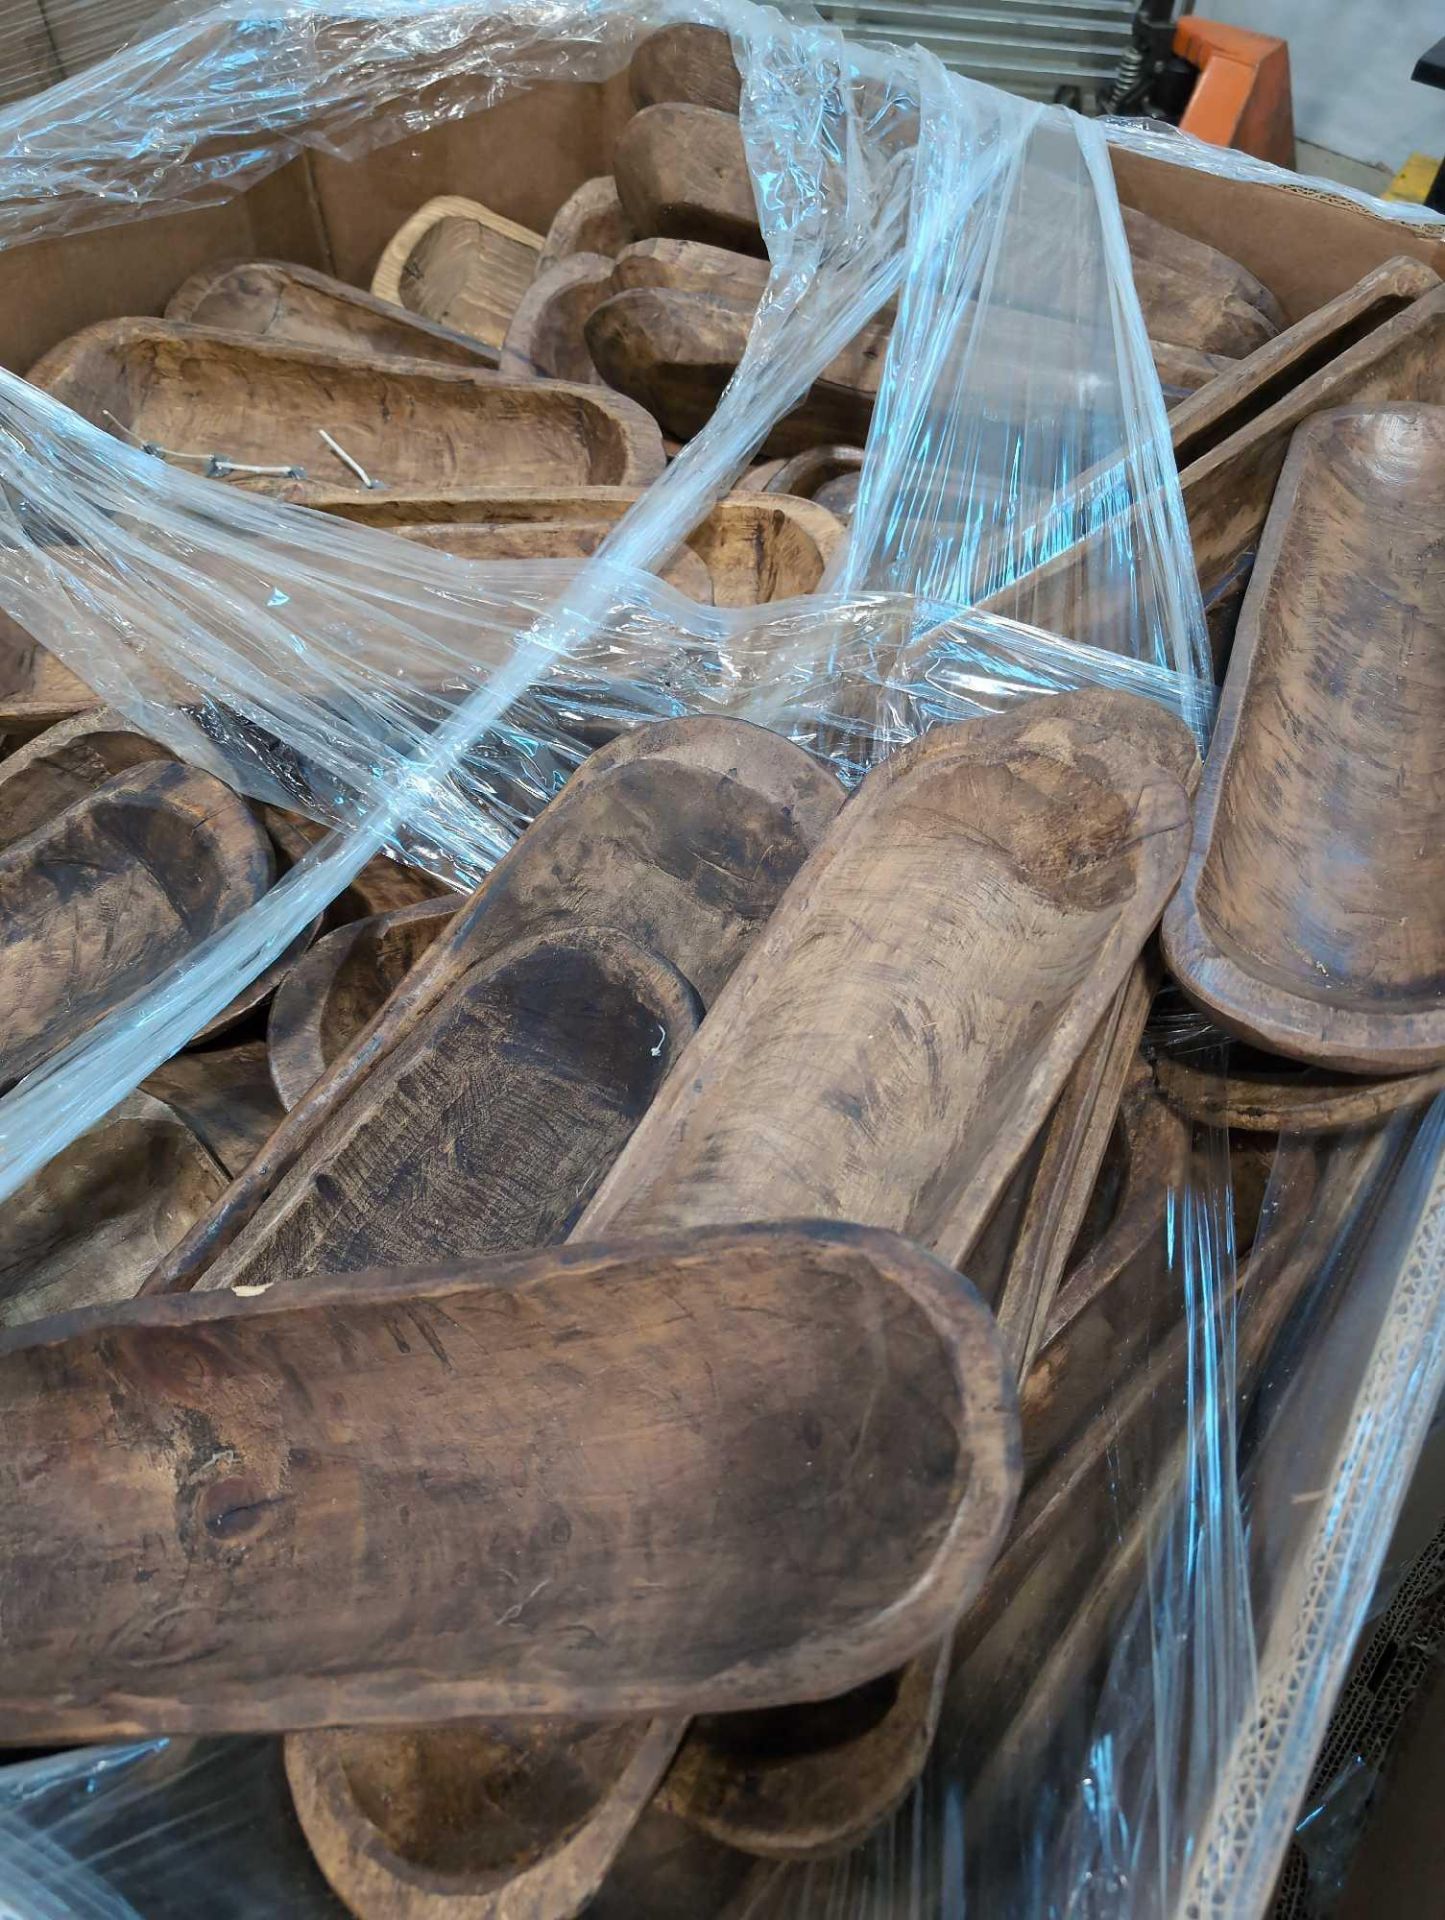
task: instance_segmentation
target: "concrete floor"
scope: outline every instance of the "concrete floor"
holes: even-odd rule
[[[1321,177],[1375,195],[1382,195],[1390,185],[1393,175],[1389,169],[1366,164],[1305,141],[1296,141],[1296,170],[1304,175]]]

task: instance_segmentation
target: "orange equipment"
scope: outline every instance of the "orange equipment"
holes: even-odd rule
[[[1201,71],[1179,123],[1181,130],[1209,143],[1238,150],[1288,168],[1294,167],[1295,156],[1288,44],[1285,40],[1187,15],[1175,24],[1172,52]]]

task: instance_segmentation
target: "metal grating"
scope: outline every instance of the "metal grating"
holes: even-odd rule
[[[1051,99],[1060,86],[1078,86],[1088,100],[1101,85],[1112,79],[1129,38],[1135,0],[992,0],[982,5],[920,4],[918,0],[873,0],[868,4],[827,4],[825,0],[817,9],[851,38],[864,42],[920,43],[948,65],[976,79],[1033,98]]]

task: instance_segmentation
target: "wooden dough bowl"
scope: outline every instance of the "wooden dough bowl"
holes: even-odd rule
[[[991,1558],[1009,1518],[1017,1427],[1011,1389],[987,1311],[958,1275],[893,1235],[811,1226],[743,1228],[502,1258],[470,1269],[350,1277],[248,1299],[210,1292],[59,1317],[0,1339],[0,1402],[12,1440],[0,1468],[7,1727],[25,1741],[523,1713],[749,1708],[846,1680],[857,1685],[935,1639]]]
[[[499,370],[508,377],[519,379],[539,377],[594,384],[603,384],[587,348],[584,328],[589,315],[611,291],[614,262],[608,255],[575,251],[540,271],[513,313],[499,357]]]
[[[0,737],[9,747],[29,739],[37,732],[97,705],[97,695],[78,675],[7,616],[0,614]]]
[[[701,241],[742,253],[765,254],[740,123],[734,115],[699,105],[671,103],[649,106],[627,123],[614,152],[614,172],[619,198],[637,236]],[[1277,301],[1246,268],[1215,249],[1128,207],[1121,209],[1146,328],[1151,338],[1175,347],[1237,358],[1268,342],[1286,323]]]
[[[165,319],[287,345],[311,347],[330,353],[350,353],[387,358],[418,359],[471,368],[497,367],[498,353],[477,340],[458,334],[339,280],[305,267],[273,259],[209,265],[189,277],[166,304]]]
[[[634,107],[640,110],[664,102],[685,102],[736,114],[740,106],[741,80],[726,31],[689,22],[666,27],[647,37],[634,52],[629,70],[629,84]]]
[[[1445,511],[1445,407],[1345,408],[1319,415],[1295,435],[1242,612],[1203,782],[1189,867],[1164,922],[1165,961],[1188,994],[1220,1024],[1267,1050],[1333,1070],[1375,1075],[1424,1071],[1445,1064],[1445,704],[1445,574],[1437,553]]]
[[[781,495],[775,499],[749,492],[725,496],[688,537],[685,545],[707,568],[714,605],[745,606],[814,592],[843,536],[840,523],[820,505]],[[427,494],[401,499],[347,493],[321,496],[314,504],[365,524],[398,529],[414,524],[427,527],[426,542],[439,544],[438,525],[480,525],[492,530],[544,525],[614,526],[639,496],[635,489],[591,487],[560,492],[488,490]],[[691,572],[676,579],[697,579]]]
[[[245,803],[215,779],[173,761],[158,761],[121,770],[0,852],[0,999],[8,1013],[0,1054],[0,1083],[15,1080],[89,1028],[95,1020],[258,899],[270,886],[274,869],[271,843]]]
[[[0,1208],[0,1326],[16,1326],[75,1309],[131,1300],[157,1262],[211,1206],[226,1184],[226,1174],[176,1111],[146,1092],[134,1092],[119,1103],[95,1126],[53,1158]]]
[[[441,196],[427,202],[405,222],[382,252],[370,288],[377,299],[412,311],[432,322],[499,350],[513,311],[538,269],[543,237],[476,202],[457,196]]]
[[[936,730],[870,774],[741,967],[582,1219],[581,1231],[746,1218],[761,1206],[899,1226],[954,1263],[972,1244],[1132,966],[1178,875],[1188,833],[1185,788],[1169,767],[1191,768],[1193,743],[1161,710],[1120,696],[1088,695],[1032,702],[1001,718]],[[724,1843],[777,1858],[802,1858],[853,1845],[908,1792],[927,1754],[947,1656],[941,1647],[895,1678],[845,1700],[782,1710],[762,1727],[692,1729],[668,1786],[667,1805]],[[981,958],[1005,924],[1012,958],[1008,970]],[[1094,883],[1076,896],[1062,874],[1085,871]],[[920,1051],[904,1035],[929,1034]]]
[[[110,709],[95,706],[38,734],[0,762],[0,849],[54,821],[58,815],[107,784],[116,773],[148,764],[173,761],[171,750],[138,731]],[[304,951],[319,928],[319,920],[311,924],[284,953],[243,988],[232,1002],[196,1033],[191,1045],[203,1044],[231,1028],[268,998],[293,961]],[[296,856],[273,828],[268,809],[251,809],[261,816],[284,866]]]
[[[159,1068],[142,1083],[142,1090],[163,1101],[182,1119],[231,1178],[241,1173],[266,1143],[286,1112],[272,1083],[265,1041],[255,1040],[222,1047],[208,1047],[180,1054]]]
[[[611,174],[588,179],[562,204],[550,225],[538,259],[537,271],[539,275],[574,252],[614,256],[635,237],[622,209]]]
[[[99,323],[56,347],[28,376],[97,426],[170,451],[220,455],[226,461],[302,468],[304,481],[268,478],[246,483],[305,502],[312,487],[362,490],[362,483],[320,440],[324,427],[381,487],[643,485],[658,475],[666,459],[656,426],[644,411],[618,394],[557,383],[509,382],[494,374],[419,362],[374,361],[236,337],[163,321],[130,319]]]
[[[1200,1123],[1257,1133],[1307,1132],[1333,1133],[1373,1124],[1390,1114],[1424,1104],[1445,1089],[1445,1066],[1424,1073],[1368,1079],[1309,1068],[1233,1043],[1222,1066],[1207,1054],[1203,1060],[1160,1050],[1153,1068],[1162,1093],[1179,1112]]]
[[[419,956],[428,950],[462,903],[453,896],[415,904],[351,923],[325,936],[288,971],[277,992],[269,1014],[267,1044],[272,1082],[286,1110],[292,1108],[378,1012]]]

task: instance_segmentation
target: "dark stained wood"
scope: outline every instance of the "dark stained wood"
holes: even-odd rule
[[[1224,1072],[1211,1058],[1204,1061],[1160,1050],[1153,1066],[1162,1093],[1178,1111],[1201,1123],[1255,1132],[1336,1132],[1372,1124],[1387,1115],[1423,1104],[1445,1089],[1445,1066],[1420,1074],[1373,1079],[1323,1072],[1237,1045],[1230,1048]]]
[[[499,371],[512,378],[549,378],[597,385],[602,381],[588,350],[583,327],[589,315],[611,291],[613,260],[607,255],[575,251],[539,273],[519,301],[509,323],[499,358]]]
[[[711,577],[711,599],[720,606],[745,606],[815,591],[843,536],[841,524],[819,504],[781,495],[760,500],[753,491],[724,496],[688,536],[685,546],[702,561]],[[589,487],[560,492],[483,490],[394,497],[354,494],[320,496],[313,504],[365,524],[385,527],[428,526],[425,542],[435,544],[439,525],[483,525],[492,530],[538,523],[613,527],[640,495],[636,489]],[[685,585],[674,554],[666,572],[683,591],[696,591]]]
[[[179,1054],[144,1080],[141,1089],[171,1106],[231,1178],[241,1173],[264,1145],[286,1112],[271,1080],[265,1041],[255,1040],[224,1047],[210,1047]]]
[[[1379,266],[1353,286],[1289,327],[1172,411],[1170,425],[1176,459],[1182,471],[1350,347],[1439,285],[1439,276],[1421,262],[1402,255]]]
[[[6,1014],[0,1045],[0,1084],[19,1077],[90,1027],[99,1016],[260,897],[272,883],[272,847],[244,802],[215,779],[173,761],[129,767],[0,852],[0,1002]]]
[[[538,276],[570,254],[581,252],[615,256],[635,238],[624,213],[611,174],[586,180],[559,208],[544,239],[537,266]]]
[[[146,1092],[127,1096],[95,1126],[54,1157],[0,1208],[0,1326],[15,1326],[79,1308],[132,1299],[146,1275],[225,1188],[226,1175],[178,1114]]]
[[[1121,695],[1088,694],[1032,702],[1006,716],[933,731],[870,774],[743,963],[579,1224],[579,1232],[661,1228],[775,1212],[868,1219],[907,1231],[953,1262],[971,1245],[1145,941],[1183,862],[1188,810],[1184,787],[1163,768],[1193,756],[1185,731],[1160,709]],[[778,1858],[804,1857],[853,1845],[907,1794],[928,1751],[946,1649],[934,1649],[888,1691],[782,1710],[767,1730],[772,1757],[764,1767],[755,1737],[730,1754],[722,1731],[691,1729],[667,1803],[721,1841]],[[1008,967],[989,961],[993,931],[1008,926]]]
[[[714,997],[838,807],[843,794],[835,778],[799,748],[759,728],[722,718],[662,722],[620,738],[590,757],[460,912],[371,1024],[278,1130],[262,1156],[155,1279],[157,1288],[192,1285],[239,1233],[241,1241],[207,1278],[207,1284],[232,1285],[246,1263],[261,1258],[258,1237],[277,1209],[268,1199],[293,1169],[288,1206],[303,1184],[309,1152],[356,1132],[356,1152],[366,1153],[366,1114],[395,1131],[376,1092],[381,1065],[416,1054],[421,1074],[462,1075],[462,1061],[428,1057],[424,1036],[433,1027],[463,1018],[469,987],[486,986],[499,958],[522,945],[590,926],[612,927],[629,951],[624,981],[643,968],[674,970],[705,1005]],[[418,1198],[429,1177],[448,1184],[458,1176],[445,1153],[434,1166],[418,1139],[408,1151],[415,1156],[412,1232],[426,1232]],[[549,1210],[558,1176],[544,1167],[536,1203]],[[466,1096],[479,1124],[489,1125],[480,1088]],[[654,1070],[666,1037],[652,1032],[645,1050]],[[567,1023],[568,1009],[541,1006],[536,1017]],[[496,1196],[485,1186],[463,1205],[492,1206]],[[516,1148],[545,1161],[545,1144],[533,1138]],[[327,1186],[312,1203],[345,1202],[341,1190]],[[427,1248],[415,1240],[406,1259],[426,1258]],[[428,1123],[446,1130],[446,1112],[436,1111]],[[524,1246],[540,1238],[533,1217]],[[386,1176],[392,1185],[405,1176],[399,1165]],[[441,1222],[448,1234],[462,1230],[459,1222]],[[260,1207],[254,1233],[241,1233]],[[585,1027],[584,1006],[572,1014]]]
[[[935,1641],[994,1556],[1012,1508],[1018,1434],[1012,1391],[987,1311],[957,1275],[895,1235],[809,1224],[742,1228],[501,1258],[469,1269],[381,1274],[251,1299],[205,1293],[59,1317],[0,1339],[0,1401],[10,1442],[0,1468],[6,1727],[24,1741],[482,1716],[746,1710],[842,1681],[858,1685]]]
[[[1287,323],[1275,297],[1243,266],[1207,244],[1191,238],[1126,205],[1121,212],[1132,261],[1135,283],[1150,336],[1183,347],[1240,358],[1271,340]]]
[[[1164,923],[1165,961],[1186,992],[1220,1024],[1270,1051],[1336,1070],[1376,1075],[1425,1070],[1445,1063],[1445,842],[1436,830],[1445,812],[1441,775],[1445,719],[1445,575],[1437,553],[1445,512],[1445,408],[1338,409],[1313,420],[1295,436],[1246,598],[1203,781],[1190,865]]]
[[[339,280],[306,267],[273,259],[205,266],[185,281],[166,305],[165,319],[287,344],[314,347],[325,351],[428,360],[465,367],[497,367],[497,349],[445,328]]]
[[[604,516],[595,521],[529,519],[517,516],[497,522],[450,521],[406,524],[392,529],[397,537],[474,561],[583,559],[595,553],[610,535],[619,516]],[[676,589],[703,604],[714,604],[712,577],[702,559],[685,545],[658,572]],[[538,513],[545,512],[545,496],[533,496]],[[520,496],[511,496],[508,505],[513,505]]]
[[[619,197],[632,229],[641,238],[659,237],[693,240],[758,256],[765,254],[740,125],[734,114],[699,105],[671,103],[648,106],[627,122],[614,151],[614,176]]]
[[[106,784],[114,775],[126,769],[173,758],[169,750],[130,726],[121,716],[94,703],[93,697],[89,708],[42,731],[0,762],[0,848],[7,847],[51,822],[68,807]]]
[[[684,102],[737,115],[740,106],[741,82],[728,34],[720,29],[689,23],[671,25],[647,37],[634,52],[628,73],[633,104],[640,110],[662,103]]]
[[[564,1238],[698,1023],[691,988],[669,964],[614,930],[580,925],[523,939],[489,963],[470,968],[426,1019],[417,1022],[355,1097],[331,1118],[249,1228],[233,1255],[205,1275],[207,1287],[266,1285],[277,1279],[343,1273],[548,1244]]]
[[[289,972],[278,989],[270,1011],[267,1034],[270,1076],[284,1108],[290,1109],[373,1018],[420,955],[427,951],[463,903],[452,896],[418,903],[349,924],[325,936]]]
[[[754,311],[750,304],[713,295],[678,293],[659,288],[640,287],[612,296],[594,309],[586,324],[587,343],[595,366],[609,385],[645,407],[668,432],[685,441],[707,424],[745,349]],[[773,425],[761,446],[764,454],[793,454],[826,442],[860,442],[866,439],[890,337],[882,326],[870,325],[827,365],[804,399]]]
[[[104,321],[60,344],[28,376],[100,428],[175,451],[222,455],[229,461],[304,468],[303,482],[267,477],[245,483],[305,503],[313,488],[363,491],[361,483],[318,437],[323,426],[381,486],[646,484],[665,464],[660,435],[645,413],[618,394],[560,383],[506,380],[495,374],[422,362],[374,361],[227,335],[157,320]]]
[[[543,237],[474,201],[457,196],[440,196],[425,203],[396,233],[383,250],[372,279],[371,294],[381,300],[415,312],[430,321],[499,350],[514,308],[537,270],[543,245]]]
[[[1168,768],[1193,756],[1187,730],[1163,709],[1136,697],[1098,692],[1031,701],[1004,715],[936,730],[891,757],[866,780],[730,982],[690,1052],[689,1070],[665,1090],[588,1211],[588,1223],[676,1224],[788,1214],[858,1218],[907,1232],[946,1259],[959,1261],[1130,971],[1180,872],[1188,812],[1183,786]],[[759,1150],[765,1140],[791,1143],[785,1156]]]

